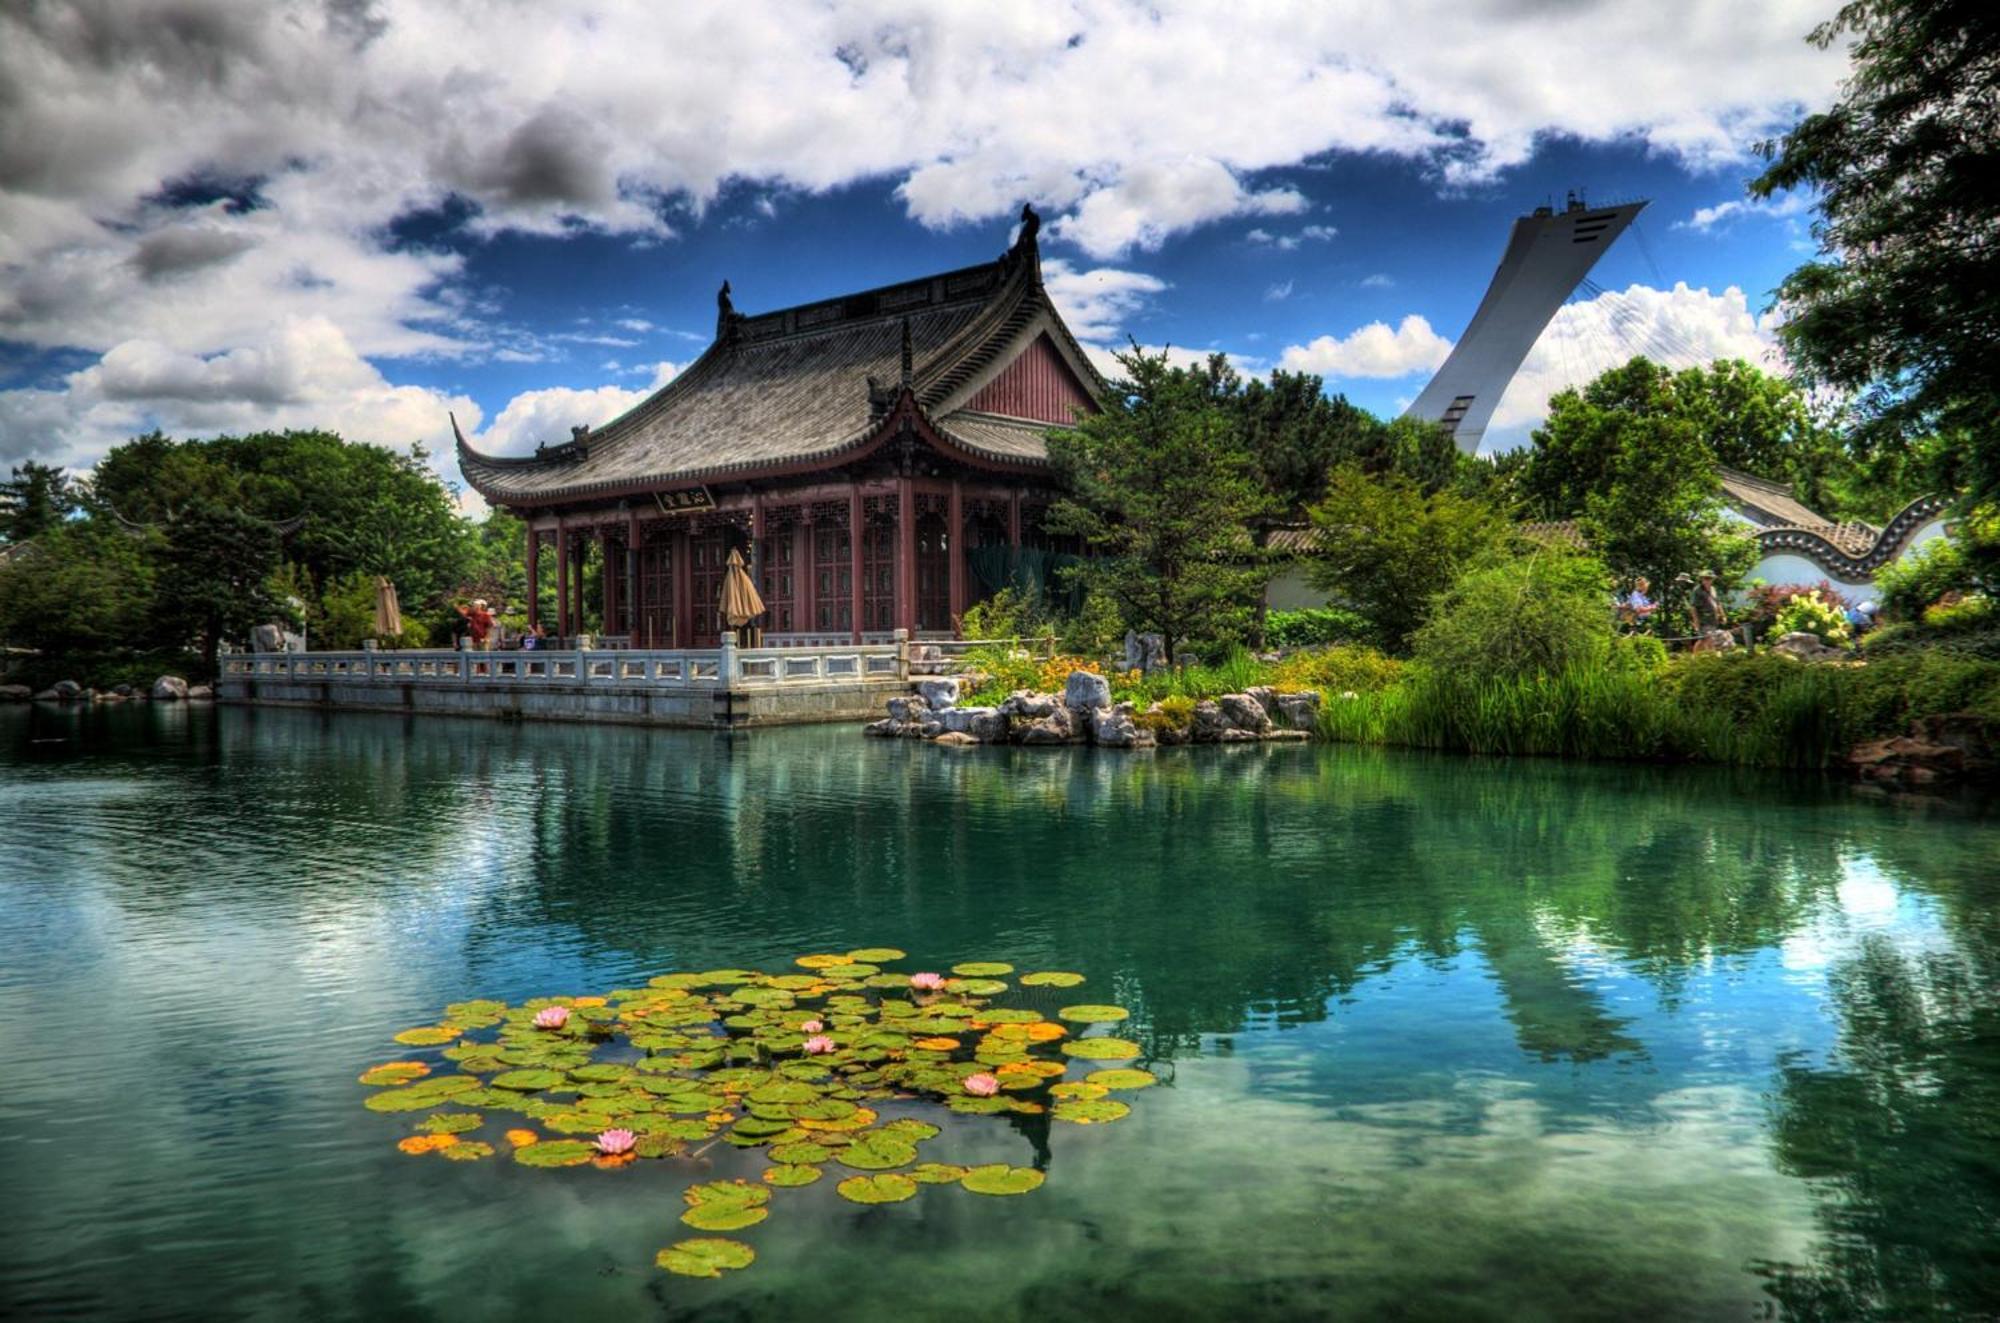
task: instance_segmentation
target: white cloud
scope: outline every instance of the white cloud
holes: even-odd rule
[[[1050,259],[1043,262],[1044,284],[1065,324],[1080,341],[1100,344],[1120,340],[1124,322],[1145,306],[1149,297],[1168,289],[1167,282],[1147,273],[1106,267],[1078,271],[1064,259]]]
[[[1362,288],[1379,289],[1393,288],[1396,283],[1393,278],[1384,273],[1374,273],[1362,279],[1359,283]]]
[[[1708,232],[1724,222],[1745,217],[1788,218],[1802,214],[1811,208],[1811,200],[1805,193],[1794,192],[1781,195],[1774,200],[1748,199],[1731,200],[1698,209],[1686,220],[1673,222],[1673,228]]]
[[[1295,233],[1275,234],[1260,227],[1247,232],[1244,238],[1255,244],[1272,247],[1278,250],[1287,252],[1296,250],[1306,242],[1320,242],[1329,241],[1337,236],[1338,230],[1332,226],[1315,224],[1305,226]]]
[[[1546,328],[1500,401],[1482,444],[1487,451],[1508,449],[1525,441],[1527,432],[1546,416],[1548,399],[1560,389],[1583,386],[1600,374],[1641,354],[1675,368],[1705,365],[1719,358],[1741,358],[1769,372],[1783,372],[1785,365],[1772,333],[1776,318],[1753,314],[1743,290],[1732,286],[1717,294],[1678,282],[1670,291],[1637,284],[1565,305]]]
[[[1279,302],[1288,299],[1294,291],[1294,281],[1287,280],[1283,282],[1274,283],[1267,287],[1263,297],[1266,302]]]
[[[1398,378],[1422,371],[1434,371],[1450,352],[1452,343],[1436,334],[1425,317],[1409,313],[1395,329],[1380,321],[1372,322],[1339,339],[1325,334],[1304,345],[1287,346],[1280,357],[1279,367],[1292,372],[1309,372],[1332,378]]]

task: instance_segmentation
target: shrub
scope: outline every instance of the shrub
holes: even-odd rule
[[[1925,609],[1922,614],[1922,622],[1925,629],[1937,634],[1961,634],[1991,627],[1995,623],[1992,599],[1982,596],[1973,596],[1954,601],[1940,602]]]
[[[1282,691],[1317,690],[1329,701],[1335,695],[1351,692],[1359,694],[1376,693],[1397,683],[1405,664],[1369,647],[1348,645],[1298,653],[1270,666],[1268,682]]]
[[[1036,597],[1012,587],[1005,587],[987,599],[966,609],[961,618],[961,634],[968,639],[1004,639],[1046,637],[1054,633]]]
[[[1357,612],[1345,608],[1329,606],[1291,611],[1273,610],[1266,615],[1266,641],[1271,647],[1284,648],[1306,647],[1372,640],[1373,631],[1367,619]]]
[[[1878,570],[1874,582],[1884,614],[1892,619],[1909,621],[1918,620],[1926,608],[1953,592],[1966,592],[1975,586],[1973,573],[1966,560],[1963,549],[1954,538],[1938,537]]]
[[[1772,629],[1779,636],[1796,632],[1810,633],[1825,643],[1846,647],[1851,641],[1851,630],[1843,610],[1835,600],[1831,602],[1821,597],[1817,590],[1810,590],[1792,597],[1777,611]]]
[[[1430,621],[1416,635],[1414,653],[1438,676],[1516,679],[1602,664],[1608,652],[1614,623],[1607,570],[1594,558],[1546,548],[1522,557],[1489,564],[1462,575],[1437,601]]]
[[[1753,626],[1759,637],[1772,633],[1782,609],[1797,597],[1815,593],[1822,601],[1843,608],[1851,604],[1827,579],[1814,584],[1753,585],[1748,592],[1743,614],[1745,620]]]
[[[1158,732],[1165,730],[1185,731],[1191,728],[1196,699],[1182,695],[1171,695],[1158,701],[1158,711],[1148,710],[1135,714],[1135,722],[1145,728]]]

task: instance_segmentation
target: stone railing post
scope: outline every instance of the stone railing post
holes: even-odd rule
[[[894,631],[897,662],[897,674],[899,681],[907,682],[910,675],[910,658],[909,629],[899,628]]]
[[[364,663],[366,678],[372,682],[376,677],[378,642],[372,638],[362,640],[362,645],[364,656]]]
[[[737,663],[737,635],[735,630],[723,630],[720,636],[717,675],[718,685],[725,689],[731,687],[736,676]]]

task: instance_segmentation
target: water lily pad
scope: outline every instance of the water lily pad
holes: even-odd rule
[[[942,1184],[955,1182],[963,1178],[968,1169],[960,1165],[940,1163],[921,1163],[910,1169],[907,1174],[911,1180],[924,1184]]]
[[[580,1140],[553,1140],[515,1148],[513,1154],[514,1161],[524,1166],[537,1167],[563,1167],[580,1165],[589,1161],[595,1154],[595,1146]]]
[[[988,978],[967,978],[954,981],[954,990],[968,996],[979,997],[991,997],[1005,992],[1008,986],[1004,981]]]
[[[458,1142],[453,1135],[420,1134],[406,1137],[398,1142],[397,1147],[401,1152],[412,1155],[419,1155],[437,1151]]]
[[[825,1162],[831,1155],[832,1150],[827,1146],[811,1141],[800,1141],[795,1143],[773,1146],[766,1151],[773,1162],[783,1165],[811,1165]]]
[[[976,1194],[999,1196],[1025,1194],[1039,1187],[1045,1179],[1043,1173],[1032,1168],[1017,1167],[1002,1163],[971,1167],[960,1180],[962,1187]]]
[[[737,1230],[758,1224],[768,1217],[769,1210],[763,1207],[734,1204],[698,1204],[685,1210],[680,1218],[683,1223],[698,1230],[717,1231]]]
[[[852,1144],[842,1149],[835,1157],[844,1166],[861,1170],[886,1170],[908,1165],[916,1160],[917,1152],[915,1144],[906,1138],[877,1131],[860,1137]]]
[[[820,972],[827,977],[841,979],[859,979],[878,974],[880,970],[876,965],[865,963],[848,963],[824,968]]]
[[[1115,1090],[1129,1090],[1149,1087],[1157,1083],[1157,1077],[1150,1072],[1140,1069],[1125,1068],[1097,1070],[1086,1076],[1086,1082]]]
[[[878,1204],[903,1201],[914,1197],[918,1188],[917,1183],[908,1177],[893,1173],[850,1177],[839,1182],[835,1189],[844,1198],[860,1204]]]
[[[797,957],[793,963],[803,968],[814,970],[824,970],[831,967],[852,963],[847,955],[819,953]]]
[[[475,1129],[482,1124],[484,1119],[479,1113],[435,1113],[417,1126],[419,1132],[431,1134],[457,1134]]]
[[[790,1105],[785,1109],[792,1118],[803,1120],[836,1120],[850,1116],[858,1109],[855,1103],[840,1098],[822,1097],[809,1102]]]
[[[951,972],[956,975],[971,978],[992,978],[1012,973],[1015,967],[1004,962],[974,961],[961,963],[951,966]]]
[[[1124,1008],[1113,1005],[1084,1004],[1061,1008],[1058,1013],[1061,1019],[1075,1023],[1093,1024],[1119,1022],[1128,1018],[1129,1012]]]
[[[508,1010],[506,1003],[488,999],[476,999],[447,1005],[444,1012],[446,1021],[464,1028],[482,1028],[499,1023]]]
[[[1125,1060],[1140,1056],[1140,1046],[1127,1040],[1109,1037],[1091,1037],[1074,1040],[1064,1045],[1062,1050],[1070,1057],[1085,1060]]]
[[[1130,1106],[1114,1100],[1069,1100],[1058,1103],[1051,1113],[1055,1119],[1078,1124],[1106,1123],[1120,1119],[1130,1113]]]
[[[457,1025],[444,1024],[407,1029],[394,1035],[394,1041],[402,1044],[416,1046],[433,1046],[456,1041],[461,1035],[461,1031]]]
[[[942,1132],[938,1126],[912,1118],[898,1118],[883,1125],[877,1133],[894,1136],[911,1143],[920,1143],[936,1137]]]
[[[762,1174],[762,1179],[771,1185],[783,1188],[799,1187],[811,1184],[821,1179],[823,1172],[818,1166],[805,1164],[778,1164],[767,1168]]]
[[[1051,1086],[1049,1090],[1050,1096],[1059,1100],[1075,1100],[1088,1101],[1104,1098],[1110,1091],[1102,1085],[1080,1081],[1064,1081]]]
[[[405,1087],[380,1091],[364,1099],[364,1107],[381,1112],[413,1111],[433,1107],[450,1099],[453,1095],[478,1089],[478,1082],[474,1077],[458,1075],[426,1079]]]
[[[379,1087],[406,1084],[430,1074],[431,1068],[428,1064],[420,1062],[391,1062],[372,1067],[357,1078],[359,1083],[373,1087]]]
[[[878,964],[904,959],[907,953],[897,948],[881,947],[864,947],[847,952],[847,959],[849,963]]]
[[[730,1204],[744,1206],[761,1206],[769,1202],[771,1196],[769,1190],[742,1180],[720,1180],[690,1186],[683,1193],[684,1201],[691,1206]]]
[[[749,1246],[724,1238],[696,1238],[681,1241],[659,1252],[656,1261],[657,1266],[680,1275],[705,1278],[718,1278],[723,1272],[744,1269],[755,1260],[755,1253]]]
[[[1040,971],[1023,975],[1019,980],[1023,987],[1048,987],[1065,988],[1077,986],[1085,981],[1085,976],[1076,973],[1060,971]]]
[[[806,1103],[816,1100],[820,1095],[818,1089],[806,1082],[787,1079],[781,1079],[760,1086],[746,1095],[751,1103]]]
[[[542,1068],[530,1068],[505,1072],[494,1077],[490,1082],[493,1087],[526,1092],[539,1091],[553,1088],[564,1082],[564,1074],[557,1070]]]
[[[492,1156],[495,1150],[492,1145],[481,1141],[460,1141],[439,1149],[440,1156],[453,1161],[477,1161]]]

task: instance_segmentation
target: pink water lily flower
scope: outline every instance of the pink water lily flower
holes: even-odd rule
[[[818,1034],[807,1038],[802,1045],[803,1051],[807,1054],[812,1055],[830,1053],[835,1050],[835,1043],[829,1036]]]
[[[570,1015],[570,1007],[557,1005],[545,1008],[537,1013],[533,1020],[534,1027],[542,1029],[559,1029],[564,1027]]]
[[[919,972],[910,976],[910,983],[913,988],[925,991],[934,991],[944,988],[945,980],[941,974],[934,972]]]
[[[981,1072],[966,1077],[962,1083],[967,1093],[981,1097],[990,1097],[999,1092],[1000,1084],[995,1075],[989,1073]]]
[[[824,1028],[823,1023],[817,1019],[809,1019],[799,1026],[800,1031],[809,1034],[819,1034]]]
[[[632,1130],[621,1128],[613,1128],[600,1133],[596,1138],[596,1147],[600,1153],[609,1156],[614,1156],[630,1152],[636,1144],[636,1135]]]

